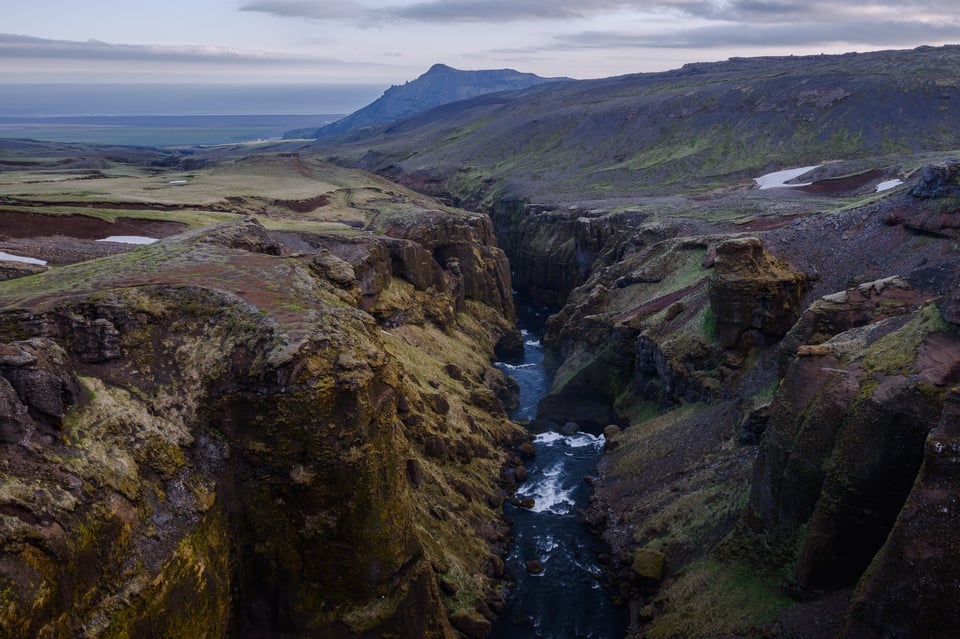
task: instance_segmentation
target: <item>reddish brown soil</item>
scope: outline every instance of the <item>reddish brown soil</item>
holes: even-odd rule
[[[60,265],[127,251],[134,249],[138,245],[95,241],[113,235],[128,235],[161,238],[177,234],[188,228],[183,223],[129,218],[118,218],[115,223],[84,215],[56,216],[13,211],[0,211],[0,250],[27,257],[42,259],[54,265]]]
[[[873,181],[884,175],[882,169],[874,169],[857,175],[819,180],[809,185],[795,188],[805,192],[828,197],[837,197],[855,194]]]
[[[184,223],[130,218],[117,218],[116,222],[112,223],[93,217],[81,215],[57,216],[14,211],[0,211],[0,239],[63,236],[85,239],[99,239],[113,235],[134,235],[161,238],[177,234],[187,229]]]

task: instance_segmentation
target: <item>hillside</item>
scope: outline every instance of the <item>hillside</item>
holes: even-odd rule
[[[370,130],[349,143],[323,150],[338,162],[400,177],[408,184],[464,200],[522,199],[534,202],[590,201],[643,194],[706,193],[780,167],[808,165],[841,158],[899,155],[960,147],[960,119],[955,115],[960,94],[960,46],[858,54],[737,59],[716,63],[690,64],[674,71],[544,85],[525,92],[485,96],[432,110],[387,128]]]
[[[545,83],[559,81],[566,78],[545,78],[529,73],[522,73],[509,69],[468,71],[459,70],[442,64],[435,64],[428,71],[417,78],[402,85],[390,87],[379,99],[357,111],[337,121],[316,129],[300,129],[287,132],[285,138],[312,138],[324,140],[332,140],[351,130],[388,123],[446,104],[493,92],[520,90]]]

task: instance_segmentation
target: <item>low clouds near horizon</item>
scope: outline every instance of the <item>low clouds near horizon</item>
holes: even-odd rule
[[[794,22],[867,28],[871,25],[909,25],[913,32],[926,25],[933,34],[947,25],[960,26],[959,8],[955,0],[870,0],[855,4],[818,0],[669,0],[567,0],[421,0],[407,3],[357,0],[334,2],[314,0],[259,0],[241,5],[240,11],[268,13],[278,17],[299,18],[318,21],[337,20],[377,22],[392,21],[408,21],[430,23],[505,23],[527,21],[576,21],[600,16],[619,15],[628,20],[632,14],[672,18],[681,26],[683,17],[746,26]],[[860,41],[866,36],[854,30],[843,35],[846,41]],[[744,34],[745,41],[749,43],[749,34]]]
[[[48,39],[16,34],[0,33],[0,72],[8,65],[13,66],[29,62],[32,67],[47,71],[61,65],[68,76],[57,79],[61,81],[70,80],[69,73],[75,69],[96,69],[105,81],[114,78],[128,80],[135,76],[148,77],[153,75],[190,80],[195,76],[201,81],[215,74],[222,80],[242,80],[284,77],[294,68],[306,73],[325,69],[345,81],[350,79],[350,74],[386,65],[362,62],[353,62],[331,57],[287,52],[267,51],[208,45],[166,45],[111,43],[94,40],[81,41]]]

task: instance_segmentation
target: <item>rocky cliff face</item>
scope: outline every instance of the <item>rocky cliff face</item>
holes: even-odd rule
[[[808,287],[805,275],[796,271],[764,250],[761,239],[748,237],[721,242],[716,249],[714,267],[716,273],[710,284],[710,300],[715,332],[722,348],[748,350],[754,344],[770,344],[784,336],[798,318],[803,294]]]
[[[483,628],[494,594],[505,530],[496,510],[504,447],[516,434],[497,397],[510,395],[502,374],[488,365],[495,345],[511,329],[508,275],[493,268],[502,259],[495,248],[464,235],[456,245],[477,258],[451,267],[451,256],[408,239],[281,234],[272,236],[253,222],[185,234],[135,251],[6,282],[0,290],[0,415],[3,479],[0,485],[0,629],[10,638],[158,636],[453,637],[454,625]]]

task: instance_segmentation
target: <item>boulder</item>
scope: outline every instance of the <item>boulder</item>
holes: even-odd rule
[[[458,631],[467,639],[486,639],[489,635],[492,629],[491,623],[478,612],[471,610],[458,610],[450,615],[449,619],[452,626]]]
[[[661,552],[656,550],[645,548],[638,548],[633,555],[632,569],[635,576],[642,582],[646,584],[656,584],[663,580],[664,574],[666,556]]]

